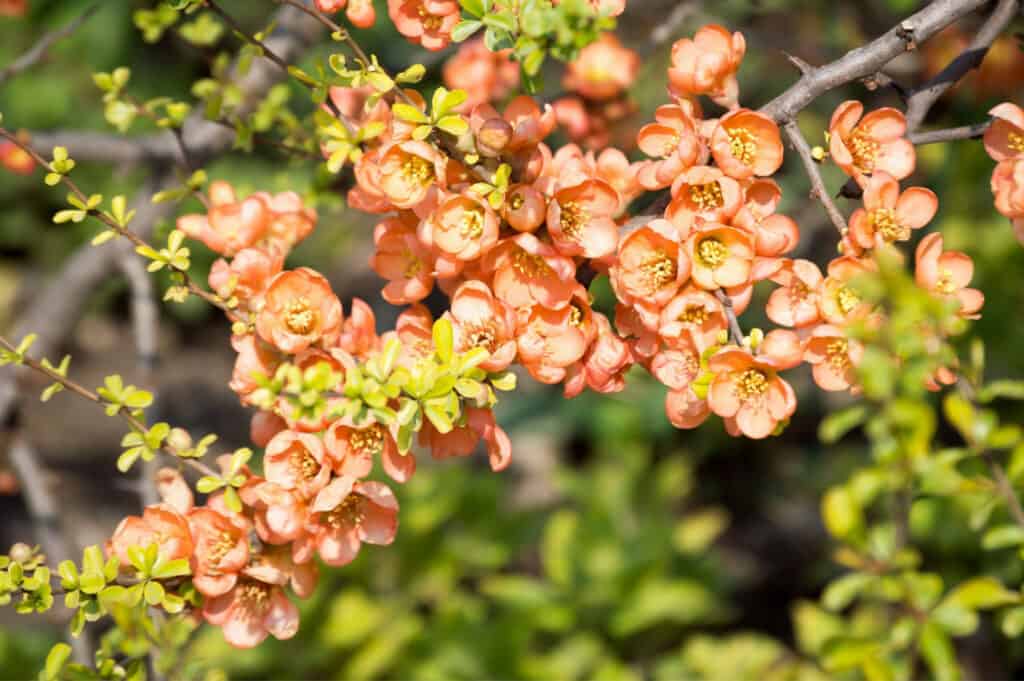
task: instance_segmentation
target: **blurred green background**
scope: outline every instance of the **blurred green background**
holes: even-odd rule
[[[484,679],[763,679],[790,656],[812,650],[822,625],[808,608],[836,568],[819,515],[820,493],[865,460],[865,449],[856,438],[825,448],[815,434],[822,415],[850,399],[817,391],[803,367],[790,374],[802,404],[783,436],[759,443],[729,438],[716,420],[696,431],[676,431],[663,417],[664,388],[638,370],[624,393],[563,400],[558,392],[526,382],[500,406],[499,420],[512,434],[515,464],[497,476],[481,460],[434,463],[424,457],[413,481],[397,490],[402,506],[400,532],[392,548],[369,547],[346,569],[324,569],[317,595],[302,604],[303,622],[297,638],[247,651],[229,650],[214,629],[191,637],[183,655],[162,660],[176,678]],[[229,34],[214,49],[197,49],[171,37],[146,45],[132,23],[132,12],[154,3],[108,0],[75,35],[56,46],[46,62],[0,87],[0,107],[8,127],[30,129],[108,129],[91,72],[132,67],[132,93],[140,99],[164,95],[188,99],[191,82],[206,75],[206,56],[238,47]],[[948,248],[964,250],[977,262],[975,284],[986,293],[985,316],[973,328],[987,343],[990,376],[1024,376],[1024,286],[1024,252],[992,205],[988,181],[992,165],[978,141],[922,148],[916,180],[938,192],[942,207],[933,227],[942,231]],[[740,74],[743,104],[757,108],[797,79],[782,50],[821,64],[888,28],[920,4],[911,0],[868,0],[848,4],[810,0],[722,0],[694,3],[671,37],[689,34],[711,20],[745,32],[749,55]],[[296,189],[319,201],[321,227],[289,260],[327,272],[343,300],[362,295],[378,310],[382,328],[392,317],[378,297],[379,282],[365,264],[372,222],[346,209],[317,183],[314,166],[260,148],[252,155],[233,153],[211,164],[208,172],[247,191]],[[205,307],[164,305],[161,401],[170,421],[243,443],[248,421],[225,387],[231,360],[226,325]],[[38,180],[0,173],[0,324],[7,328],[27,300],[94,231],[88,223],[55,225],[49,220],[64,198]],[[49,463],[67,469],[66,513],[88,509],[96,525],[82,528],[82,541],[95,541],[137,502],[115,479],[115,431],[79,435],[71,426],[97,420],[90,406],[68,400],[49,407],[27,406],[25,420]],[[131,378],[126,286],[115,275],[96,297],[67,349],[87,376],[117,365]],[[670,41],[653,46],[650,35],[675,5],[630,1],[621,22],[623,42],[644,54],[644,67],[631,96],[640,109],[629,125],[640,126],[664,99],[664,74]],[[914,512],[913,537],[930,561],[955,578],[983,568],[963,512],[925,505]],[[1022,91],[1020,52],[1009,36],[1010,65],[984,81],[975,75],[935,106],[927,126],[943,127],[981,121],[989,107]],[[782,176],[784,211],[796,218],[804,234],[799,254],[823,264],[835,253],[835,240],[795,159],[788,159]],[[51,622],[0,619],[0,677],[32,677],[59,631]],[[89,3],[77,0],[32,1],[23,19],[0,18],[0,66],[10,62],[44,33],[77,17]],[[820,99],[799,120],[812,144],[821,144],[831,110],[845,98],[898,105],[896,95],[852,85]],[[135,192],[148,170],[83,163],[75,172],[78,184],[108,195]],[[377,28],[356,34],[387,65],[405,65],[424,56],[392,31],[380,5]],[[966,649],[980,669],[992,657],[1021,672],[1024,653],[990,637]],[[16,492],[0,499],[0,543],[22,540],[28,527]],[[248,28],[261,28],[275,7],[271,1],[224,1],[224,5]],[[894,63],[893,75],[910,86],[929,73],[928,50]],[[764,284],[743,321],[746,328],[766,324],[758,305],[772,288]],[[289,91],[294,110],[309,111],[307,96],[297,86]],[[826,678],[809,667],[794,667],[792,678]],[[66,434],[52,432],[53,410],[68,424]],[[213,257],[196,244],[197,266],[206,268]],[[838,191],[842,176],[826,166],[828,185]],[[325,56],[327,45],[306,55],[307,67]],[[548,95],[558,91],[559,73],[548,73]],[[144,121],[131,134],[154,132]],[[109,513],[88,504],[106,499]],[[1020,569],[1004,578],[1019,584]]]

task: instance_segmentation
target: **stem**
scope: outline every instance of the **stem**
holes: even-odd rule
[[[839,232],[841,236],[845,237],[847,232],[847,222],[833,201],[825,185],[817,164],[813,157],[811,149],[794,119],[784,124],[783,129],[802,162],[811,184],[811,196],[817,199],[822,205],[830,220]]]
[[[67,390],[89,401],[104,406],[108,404],[99,395],[73,380],[68,378],[45,366],[41,362],[26,356],[20,363],[60,384]],[[165,443],[160,449],[166,454],[180,461],[204,475],[219,477],[218,473],[201,462],[187,457],[183,457],[177,449]],[[144,433],[147,429],[144,423],[134,416],[128,408],[121,407],[117,413],[136,431]],[[0,347],[16,354],[18,348],[4,337],[0,335]]]
[[[744,335],[742,329],[739,324],[731,299],[722,289],[716,289],[715,295],[722,305],[729,323],[731,338],[736,345],[742,345],[744,339]]]

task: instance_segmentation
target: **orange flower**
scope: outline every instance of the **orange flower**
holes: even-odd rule
[[[264,202],[270,214],[267,228],[266,241],[269,248],[286,254],[297,244],[304,240],[316,228],[317,214],[315,210],[304,206],[301,196],[294,192],[284,192],[273,195],[260,191],[252,196]]]
[[[511,50],[501,50],[494,53],[486,47],[482,38],[474,38],[461,44],[457,52],[443,64],[443,81],[450,90],[460,89],[468,93],[467,100],[460,106],[460,110],[467,112],[479,104],[502,99],[519,85],[520,74],[518,65],[510,59]]]
[[[459,456],[470,456],[482,438],[488,451],[489,463],[492,471],[498,472],[505,469],[511,461],[511,444],[507,434],[496,423],[492,410],[483,408],[467,407],[466,412],[466,424],[456,427],[444,434],[439,433],[429,421],[425,421],[418,437],[420,444],[427,446],[431,450],[432,457],[439,460]]]
[[[870,306],[850,284],[851,280],[875,270],[873,261],[859,259],[849,256],[845,256],[833,260],[829,263],[826,277],[819,288],[818,305],[821,316],[827,323],[841,327],[852,321],[862,319],[870,313]]]
[[[856,385],[857,380],[856,369],[863,355],[863,346],[855,340],[847,338],[841,329],[824,323],[814,328],[805,346],[804,360],[813,366],[812,373],[815,383],[825,391],[840,391],[847,390]]]
[[[31,175],[35,170],[36,165],[34,159],[19,146],[10,140],[0,139],[0,164],[11,172],[22,175]]]
[[[737,431],[750,438],[761,439],[773,433],[780,422],[788,419],[796,410],[796,396],[789,384],[776,374],[778,370],[787,367],[787,363],[769,354],[752,356],[749,351],[730,346],[718,352],[709,360],[709,369],[716,374],[708,392],[708,403],[711,410],[725,419],[730,432]]]
[[[707,154],[697,130],[696,120],[701,113],[693,106],[662,105],[655,112],[655,122],[642,127],[637,136],[637,144],[645,154],[657,160],[647,162],[640,167],[637,180],[645,188],[652,191],[669,186],[682,172],[705,159]]]
[[[785,261],[780,271],[773,276],[771,280],[781,286],[772,292],[766,305],[766,314],[771,321],[782,326],[802,328],[815,323],[820,320],[819,307],[819,291],[823,278],[818,266],[809,260],[798,259]]]
[[[726,174],[739,180],[749,179],[754,176],[765,177],[774,174],[782,164],[784,152],[778,127],[773,120],[761,113],[747,109],[737,109],[720,118],[711,136],[711,152],[719,168]]]
[[[700,373],[700,352],[689,338],[684,336],[684,340],[676,343],[672,349],[662,349],[651,359],[650,368],[651,374],[671,390],[678,391],[686,389]]]
[[[557,249],[564,254],[570,256],[581,255],[587,258],[601,258],[614,252],[618,239],[618,227],[612,217],[617,212],[619,200],[617,192],[608,184],[599,180],[588,180],[576,185],[561,189],[556,192],[548,207],[547,222],[548,230]]]
[[[281,362],[281,357],[275,352],[273,347],[262,341],[253,334],[232,337],[232,347],[238,352],[229,387],[241,397],[243,403],[247,403],[246,397],[259,387],[255,375],[272,376]]]
[[[293,490],[301,498],[307,500],[312,498],[330,481],[332,468],[320,438],[312,434],[284,430],[276,435],[267,445],[263,465],[267,480],[280,485],[283,489]]]
[[[451,0],[388,0],[388,13],[396,29],[412,43],[417,43],[429,50],[436,51],[444,48],[451,42],[451,31],[459,21],[460,11],[458,3]]]
[[[599,39],[581,50],[577,58],[568,64],[563,81],[563,86],[566,90],[576,92],[588,99],[597,100],[609,99],[618,96],[630,87],[635,80],[640,64],[639,54],[632,50],[624,47],[613,33],[603,33]]]
[[[499,219],[488,204],[469,194],[461,194],[443,198],[419,232],[421,240],[442,252],[443,256],[460,261],[476,260],[496,245],[499,234]]]
[[[315,0],[316,7],[323,13],[335,13],[340,11],[348,5],[346,16],[352,23],[361,28],[370,28],[375,22],[376,14],[371,0],[325,0]]]
[[[854,212],[850,219],[849,235],[852,242],[861,249],[870,249],[889,243],[909,240],[912,231],[928,224],[934,216],[938,208],[938,199],[932,190],[920,187],[911,187],[900,193],[898,182],[884,171],[878,171],[867,180],[863,195],[864,207]]]
[[[708,95],[721,106],[733,108],[737,105],[739,90],[736,73],[745,54],[746,46],[744,36],[738,32],[730,34],[727,29],[718,25],[707,25],[698,30],[693,39],[681,39],[673,45],[671,53],[671,65],[668,71],[670,86],[677,97]]]
[[[984,135],[984,145],[986,150],[995,161],[1000,162],[1013,158],[1024,157],[1024,109],[1012,103],[1005,102],[988,111],[993,120]]]
[[[591,317],[596,334],[582,361],[576,364],[567,377],[564,392],[565,397],[570,398],[580,394],[585,386],[599,393],[620,392],[625,386],[623,374],[633,362],[633,356],[629,344],[616,334],[606,316],[600,313],[592,312]]]
[[[973,275],[973,261],[969,256],[961,252],[949,251],[944,252],[942,234],[932,233],[923,238],[916,250],[916,266],[915,275],[918,285],[930,292],[942,297],[955,299],[960,302],[959,316],[969,319],[981,318],[979,313],[984,303],[984,296],[981,291],[967,287]]]
[[[544,195],[532,186],[527,184],[518,184],[510,188],[504,207],[504,217],[511,227],[520,232],[534,232],[543,224],[546,218],[547,208],[546,199]]]
[[[995,208],[1003,215],[1012,219],[1024,217],[1024,156],[1017,158],[1006,159],[998,163],[991,178],[991,186],[995,199]]]
[[[416,232],[418,221],[413,214],[404,212],[377,225],[374,232],[375,251],[370,260],[371,268],[388,282],[380,293],[386,301],[394,305],[410,304],[426,298],[434,287],[434,280],[431,251],[421,244]]]
[[[311,509],[309,528],[314,539],[317,551],[324,562],[332,566],[343,566],[354,560],[363,542],[379,545],[387,545],[393,542],[398,526],[398,502],[393,493],[386,485],[378,482],[358,482],[346,476],[334,479],[318,496]]]
[[[412,454],[403,455],[399,453],[393,434],[386,426],[376,423],[364,426],[354,427],[337,420],[326,432],[324,440],[326,448],[335,462],[334,469],[338,475],[359,478],[366,477],[372,471],[374,458],[379,457],[384,471],[397,482],[406,483],[415,472],[416,460]]]
[[[750,235],[738,229],[715,223],[707,223],[689,237],[686,242],[686,248],[691,264],[691,277],[698,286],[707,290],[712,290],[722,287],[740,286],[750,281],[755,252]]]
[[[899,181],[909,176],[915,170],[916,158],[914,147],[904,136],[906,132],[906,121],[903,113],[893,108],[880,108],[863,116],[864,106],[859,101],[849,100],[839,105],[831,119],[829,130],[830,155],[836,164],[863,187],[867,185],[867,177],[877,171],[884,171]]]
[[[157,544],[159,556],[167,561],[190,558],[194,549],[193,540],[187,520],[170,506],[159,504],[146,507],[142,516],[129,516],[123,519],[115,530],[107,546],[107,552],[117,556],[123,566],[131,566],[128,550],[131,547],[145,548],[153,544]]]
[[[264,295],[264,305],[256,318],[256,329],[261,338],[286,353],[295,354],[317,343],[327,347],[337,342],[343,320],[341,304],[322,275],[308,268],[300,268],[283,272],[274,277]]]
[[[378,161],[366,161],[376,166],[376,180],[379,191],[396,207],[405,209],[412,208],[425,200],[430,192],[445,175],[445,157],[430,145],[423,142],[412,140],[389,145],[381,149]]]
[[[717,343],[719,334],[728,328],[728,323],[723,306],[714,295],[690,285],[669,301],[661,311],[658,333],[670,347],[692,343],[701,351]]]
[[[677,292],[690,275],[691,263],[684,253],[673,225],[666,220],[657,219],[637,229],[622,239],[614,265],[609,272],[610,278],[619,301],[636,307],[647,329],[656,328],[658,312]]]
[[[236,585],[240,571],[247,565],[249,558],[249,545],[245,526],[235,522],[211,508],[197,508],[188,513],[188,522],[195,544],[195,550],[191,562],[193,584],[199,592],[208,597],[216,597],[226,593]]]
[[[290,639],[297,633],[299,625],[299,611],[287,597],[281,587],[250,579],[245,579],[238,582],[229,592],[205,601],[202,611],[203,617],[210,623],[221,627],[226,641],[236,648],[252,648],[259,645],[269,634],[280,640]]]
[[[534,235],[525,233],[503,241],[484,258],[484,269],[494,271],[492,288],[497,298],[503,301],[515,310],[539,304],[551,309],[560,309],[568,305],[576,285],[575,274],[575,265],[571,259],[561,255],[549,244],[539,241]]]
[[[674,224],[682,236],[688,236],[699,222],[729,223],[739,210],[743,203],[743,191],[739,183],[717,168],[706,166],[695,166],[684,172],[673,182],[671,193],[673,198],[664,216]]]
[[[223,255],[231,257],[240,251],[256,244],[267,232],[271,215],[266,203],[259,196],[252,196],[240,202],[236,200],[235,193],[231,185],[221,180],[210,184],[209,194],[211,206],[207,215],[192,214],[179,217],[177,221],[177,228],[190,237],[202,241],[212,250]]]
[[[667,393],[665,401],[665,411],[668,418],[674,427],[684,429],[692,429],[702,424],[710,414],[710,410],[707,399],[703,399],[697,396],[690,387],[680,390],[672,390]]]
[[[28,7],[28,0],[0,0],[0,16],[20,17],[26,14]]]
[[[211,268],[208,281],[211,288],[225,300],[235,296],[246,308],[266,289],[270,280],[282,270],[284,259],[283,254],[275,250],[268,251],[260,248],[247,248],[238,252],[229,264],[223,257],[214,262]]]
[[[475,348],[484,348],[489,354],[489,358],[478,366],[489,372],[501,371],[508,367],[516,357],[516,320],[514,311],[495,296],[487,285],[480,281],[470,280],[461,284],[452,297],[449,311],[445,315],[453,323],[454,343],[457,352],[463,353]]]
[[[775,182],[766,178],[757,178],[745,186],[743,205],[731,221],[732,225],[743,229],[754,235],[756,252],[759,257],[773,258],[786,254],[795,248],[799,241],[799,229],[796,223],[789,217],[775,212],[781,199],[781,190]]]
[[[520,334],[517,340],[520,361],[535,379],[543,383],[551,384],[558,383],[566,378],[567,368],[582,357],[587,348],[587,340],[580,326],[580,313],[574,306],[568,306],[560,310],[550,310],[538,305],[533,308],[525,319],[520,329]]]

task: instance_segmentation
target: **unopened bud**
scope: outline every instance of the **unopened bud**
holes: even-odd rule
[[[748,341],[752,350],[756,350],[764,340],[764,332],[759,328],[753,328],[748,335]]]
[[[481,127],[476,135],[479,151],[486,155],[495,155],[503,149],[509,142],[512,136],[513,132],[511,125],[503,119],[498,118],[494,118],[486,121]]]
[[[34,551],[32,547],[24,543],[20,542],[15,544],[10,548],[9,555],[12,561],[19,563],[24,563],[29,561],[33,558]]]
[[[822,162],[827,157],[827,153],[825,149],[821,146],[814,146],[811,151],[811,155],[814,160],[818,162]]]
[[[181,428],[176,427],[171,430],[167,437],[167,442],[168,446],[178,451],[190,450],[193,446],[193,442],[192,438],[188,432]]]

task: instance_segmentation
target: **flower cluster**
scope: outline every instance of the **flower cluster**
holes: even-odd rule
[[[992,122],[984,135],[984,143],[986,151],[997,164],[991,179],[991,185],[995,200],[995,206],[998,212],[1010,219],[1017,239],[1024,245],[1024,111],[1017,105],[1007,102],[999,105],[991,110]]]

